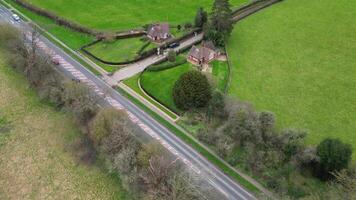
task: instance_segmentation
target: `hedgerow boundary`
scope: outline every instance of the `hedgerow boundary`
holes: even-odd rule
[[[21,6],[41,16],[46,17],[52,20],[57,24],[61,26],[64,26],[68,28],[77,32],[78,32],[94,36],[98,36],[101,32],[84,26],[61,17],[53,13],[35,6],[26,2],[22,0],[11,0],[14,2],[20,6]]]

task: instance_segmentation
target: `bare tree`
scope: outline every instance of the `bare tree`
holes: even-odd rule
[[[75,82],[70,82],[65,84],[64,95],[64,100],[67,111],[68,110],[74,113],[74,114],[77,118],[79,122],[85,124],[97,113],[98,109],[99,96],[97,95],[93,92],[88,87],[83,84]]]

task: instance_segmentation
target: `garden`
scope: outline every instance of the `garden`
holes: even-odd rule
[[[142,94],[144,97],[149,94],[149,98],[152,98],[172,111],[178,114],[182,114],[182,110],[177,108],[173,100],[173,88],[176,82],[179,78],[183,74],[193,70],[197,70],[197,67],[186,61],[187,52],[177,56],[177,62],[182,62],[184,63],[172,67],[155,70],[155,68],[159,68],[167,64],[167,62],[162,64],[154,65],[150,67],[138,76],[133,77],[123,82],[136,91],[142,89],[144,93]],[[205,73],[209,78],[210,83],[213,87],[213,90],[218,90],[223,92],[226,87],[228,83],[228,66],[227,62],[223,61],[215,61],[210,64],[212,73]],[[142,88],[137,87],[138,82]]]

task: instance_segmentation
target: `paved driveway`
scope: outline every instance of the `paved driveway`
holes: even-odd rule
[[[167,55],[167,53],[163,54],[165,55],[154,55],[150,57],[135,63],[129,65],[122,69],[115,72],[113,76],[112,77],[115,81],[119,82],[123,80],[131,77],[145,70],[147,67],[165,59]],[[203,34],[201,33],[182,42],[181,42],[180,46],[177,47],[173,50],[178,51],[187,48],[199,42],[203,39]]]

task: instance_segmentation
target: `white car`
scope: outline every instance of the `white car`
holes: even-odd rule
[[[20,17],[16,14],[12,14],[12,18],[16,21],[18,21],[16,22],[20,21]]]

